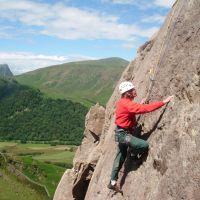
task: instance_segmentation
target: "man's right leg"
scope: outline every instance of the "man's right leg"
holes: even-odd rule
[[[127,145],[120,143],[119,142],[117,152],[114,162],[111,175],[111,180],[117,180],[118,178],[118,174],[126,158],[127,152]]]
[[[108,185],[108,188],[113,190],[117,192],[119,192],[123,194],[122,190],[119,188],[117,184],[118,174],[126,158],[127,152],[127,148],[126,144],[119,143],[118,146],[117,152],[114,162],[112,171],[111,175],[111,179]]]

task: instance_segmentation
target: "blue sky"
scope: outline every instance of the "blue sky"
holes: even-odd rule
[[[0,63],[8,63],[14,74],[18,74],[33,70],[38,68],[66,62],[89,59],[97,59],[109,57],[120,57],[130,61],[134,59],[138,47],[148,40],[152,35],[158,31],[175,0],[0,0]]]

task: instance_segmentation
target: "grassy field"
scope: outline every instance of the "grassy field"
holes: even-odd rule
[[[27,187],[27,185],[25,185],[17,180],[15,176],[12,176],[12,175],[5,172],[4,170],[0,169],[0,175],[1,173],[0,182],[0,199],[3,200],[11,200],[15,199],[22,200],[46,200],[47,198],[47,197],[37,192],[37,191],[30,187]]]
[[[22,172],[32,180],[40,184],[46,186],[51,198],[52,198],[58,183],[62,175],[66,169],[72,167],[72,163],[76,148],[75,146],[59,145],[55,146],[51,146],[48,144],[23,144],[12,142],[0,142],[0,151],[5,153],[13,159],[19,161],[23,166]],[[32,190],[29,191],[30,187],[25,187],[29,194],[30,194]],[[3,181],[0,189],[4,190]],[[5,197],[1,197],[1,193],[0,192],[0,199],[3,199]],[[11,193],[10,200],[11,198],[12,194]]]

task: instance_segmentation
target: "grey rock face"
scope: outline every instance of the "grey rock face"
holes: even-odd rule
[[[114,107],[115,103],[120,97],[117,86],[107,105],[105,113],[105,120],[98,147],[98,160],[91,178],[86,194],[82,199],[89,200],[118,200],[122,199],[131,200],[200,200],[200,97],[200,55],[199,51],[200,47],[200,0],[178,0],[174,5],[164,24],[156,36],[139,48],[137,57],[132,62],[123,73],[119,83],[124,80],[129,80],[133,82],[137,89],[138,95],[137,102],[146,96],[150,102],[154,101],[161,100],[170,95],[174,95],[174,101],[169,103],[167,106],[154,112],[141,116],[140,121],[143,125],[144,134],[146,133],[150,146],[149,154],[145,161],[140,165],[136,165],[132,160],[127,159],[123,168],[120,173],[119,183],[125,195],[118,194],[114,194],[106,187],[109,181],[113,162],[116,151],[116,144],[114,141]],[[71,198],[64,198],[67,200]]]
[[[121,171],[119,182],[124,193],[123,198],[120,193],[115,195],[105,187],[109,181],[113,162],[116,150],[113,133],[114,127],[113,107],[119,96],[116,89],[109,102],[105,111],[109,113],[104,120],[109,125],[102,134],[106,136],[102,145],[104,149],[104,154],[100,157],[92,177],[85,199],[90,200],[110,199],[115,200],[119,199],[136,200],[196,200],[200,199],[200,127],[199,125],[200,119],[200,55],[199,51],[200,47],[200,6],[200,0],[179,0],[173,7],[166,20],[156,37],[141,47],[136,58],[127,68],[123,74],[120,81],[125,80],[131,80],[135,84],[138,91],[138,101],[146,96],[151,101],[161,100],[169,95],[175,94],[174,101],[164,108],[152,113],[147,114],[141,117],[140,122],[144,123],[144,132],[149,134],[150,151],[146,160],[142,165],[136,166],[133,161],[127,160],[124,167]]]
[[[10,70],[8,65],[6,64],[0,64],[0,76],[6,77],[9,76],[9,77],[14,75],[12,73]]]

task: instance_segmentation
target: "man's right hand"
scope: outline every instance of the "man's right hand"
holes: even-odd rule
[[[163,101],[165,104],[171,101],[174,96],[172,96],[174,95],[170,96],[163,100]]]

